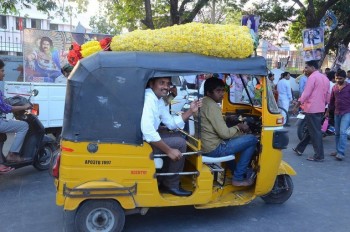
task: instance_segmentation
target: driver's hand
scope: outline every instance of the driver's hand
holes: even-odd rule
[[[182,153],[177,149],[170,149],[170,150],[167,154],[170,159],[174,161],[179,161],[182,157]]]
[[[202,99],[197,99],[199,100],[196,100],[192,102],[191,101],[190,108],[190,109],[192,112],[193,113],[197,112],[198,110],[202,105]]]
[[[250,129],[248,125],[244,123],[240,123],[236,125],[239,127],[240,131],[244,132],[245,133],[251,132],[250,131]]]

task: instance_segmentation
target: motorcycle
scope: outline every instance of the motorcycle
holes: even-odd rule
[[[16,96],[5,99],[6,103],[12,106],[19,106],[24,105],[28,103],[33,106],[31,110],[25,110],[14,113],[14,118],[18,120],[24,121],[28,123],[29,127],[21,149],[19,155],[22,157],[30,158],[29,161],[17,163],[8,163],[3,153],[3,148],[4,144],[7,139],[6,133],[0,133],[0,154],[6,162],[4,164],[7,166],[15,168],[15,169],[27,166],[32,165],[39,171],[47,170],[49,167],[52,154],[58,147],[56,140],[46,135],[45,134],[45,129],[43,125],[40,121],[37,116],[39,111],[38,105],[30,103],[30,97],[38,95],[38,90],[33,90],[31,95],[28,99],[22,96]]]
[[[304,120],[305,116],[304,112],[300,112],[297,116],[297,135],[300,141],[301,140],[304,138],[304,137],[308,129],[307,128],[306,121]],[[331,124],[333,123],[328,123],[328,127],[327,125],[323,130],[322,128],[323,137],[336,135],[335,134],[335,130],[334,125]],[[321,126],[324,124],[324,120],[326,120],[325,117],[322,121],[322,125]]]

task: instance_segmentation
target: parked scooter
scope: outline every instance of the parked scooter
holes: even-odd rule
[[[302,140],[306,133],[308,129],[307,128],[306,121],[304,120],[305,116],[306,115],[302,112],[300,112],[297,117],[297,135],[300,141],[301,140]],[[324,137],[328,136],[332,136],[335,135],[335,131],[334,124],[333,126],[330,122],[326,128],[327,129],[322,130],[323,136]],[[324,122],[324,120],[322,120],[322,125]]]
[[[37,104],[32,104],[30,101],[31,96],[27,99],[21,96],[16,96],[9,98],[5,99],[6,103],[13,106],[19,106],[24,105],[28,103],[32,105],[33,109],[29,110],[25,110],[14,113],[14,117],[18,120],[24,121],[28,123],[29,127],[26,136],[19,154],[22,157],[30,158],[29,161],[17,163],[8,163],[7,160],[4,164],[7,166],[15,168],[20,168],[25,166],[32,165],[39,171],[46,170],[49,168],[51,155],[56,150],[58,146],[56,141],[52,138],[48,137],[45,133],[45,129],[43,125],[38,118],[37,115],[39,111]],[[0,154],[5,161],[6,159],[3,154],[3,148],[4,144],[7,139],[7,135],[4,133],[0,133]],[[38,94],[38,90],[32,90],[32,96],[36,96]]]

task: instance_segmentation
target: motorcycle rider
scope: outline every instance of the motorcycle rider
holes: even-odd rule
[[[23,121],[12,120],[8,120],[3,117],[0,120],[0,133],[15,133],[14,140],[8,154],[6,158],[7,163],[13,163],[24,162],[28,161],[26,158],[20,157],[18,153],[20,152],[23,143],[27,132],[29,127],[27,123]],[[4,114],[30,109],[31,105],[28,103],[22,106],[11,106],[5,103],[2,92],[0,90],[0,110],[2,114]],[[0,58],[0,81],[3,81],[5,75],[4,68],[5,64]],[[0,168],[4,161],[2,156],[0,156]]]

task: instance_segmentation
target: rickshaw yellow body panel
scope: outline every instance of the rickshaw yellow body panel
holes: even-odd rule
[[[278,175],[282,175],[284,174],[291,175],[293,176],[297,174],[295,170],[286,162],[282,160],[280,165],[279,168]]]
[[[174,196],[169,194],[160,194],[158,190],[157,180],[154,176],[155,172],[155,165],[150,155],[152,150],[150,146],[146,143],[142,146],[136,146],[116,144],[98,144],[98,151],[90,154],[87,150],[88,143],[76,143],[68,141],[62,141],[62,148],[60,170],[56,204],[63,205],[66,210],[75,210],[83,200],[94,198],[113,199],[118,200],[124,209],[132,209],[136,207],[152,207],[203,204],[209,201],[212,195],[212,188],[213,176],[207,166],[201,163],[201,156],[195,156],[188,159],[189,163],[200,168],[200,175],[194,180],[197,187],[191,196],[186,198]],[[115,191],[108,189],[121,188],[131,188],[136,185],[135,192],[126,196],[111,196]],[[106,191],[93,191],[90,189],[107,189]],[[120,191],[115,194],[125,193]],[[82,194],[87,192],[91,195]]]

